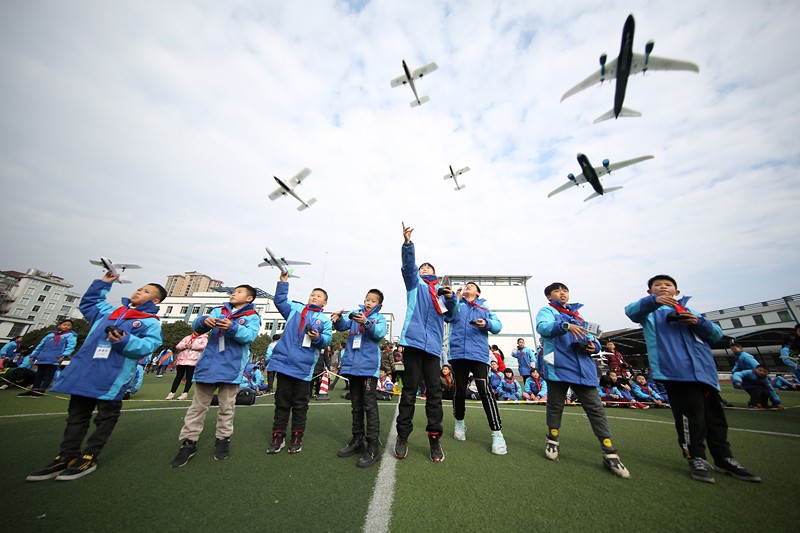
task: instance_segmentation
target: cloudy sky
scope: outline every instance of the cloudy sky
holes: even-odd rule
[[[698,310],[712,310],[798,293],[797,209],[800,204],[798,24],[800,3],[790,1],[703,0],[672,2],[588,1],[299,1],[205,2],[5,0],[0,3],[0,173],[3,224],[0,270],[36,268],[65,277],[79,293],[100,271],[87,260],[101,256],[146,267],[129,273],[134,284],[165,280],[167,275],[197,270],[230,284],[251,283],[272,292],[278,271],[256,267],[267,244],[285,257],[314,263],[298,269],[289,296],[304,300],[312,287],[323,284],[330,292],[329,310],[356,305],[371,286],[386,292],[385,309],[401,318],[406,307],[400,269],[401,221],[413,226],[419,260],[434,263],[438,274],[531,275],[529,293],[535,306],[545,303],[540,289],[556,279],[570,286],[573,300],[586,304],[584,315],[607,330],[630,326],[622,307],[645,294],[647,277],[660,272],[672,274]],[[613,83],[595,86],[560,103],[561,94],[597,69],[600,52],[616,58],[623,22],[630,12],[636,19],[635,51],[642,53],[646,40],[655,39],[654,55],[698,63],[701,72],[650,72],[630,79],[625,105],[644,116],[591,124],[613,105]],[[607,176],[605,186],[625,185],[623,190],[584,204],[588,187],[545,198],[577,167],[576,154],[582,151],[596,164],[651,154],[656,158]],[[410,88],[390,88],[389,81],[400,74],[403,57],[414,68],[434,60],[440,68],[417,85],[431,101],[412,110]],[[306,166],[314,170],[298,192],[319,201],[310,209],[299,213],[292,198],[269,202],[275,175],[287,179]],[[450,165],[471,167],[460,192],[442,178]],[[127,296],[130,285],[112,294]]]

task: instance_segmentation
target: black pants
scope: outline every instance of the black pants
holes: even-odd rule
[[[473,374],[481,401],[486,415],[489,426],[494,432],[501,429],[502,425],[496,400],[488,384],[488,364],[465,359],[451,359],[449,362],[453,368],[453,372],[455,381],[453,407],[454,416],[456,420],[464,420],[465,414],[465,403],[469,372]]]
[[[171,388],[171,392],[175,393],[179,387],[181,382],[185,378],[186,382],[184,388],[184,393],[188,393],[192,385],[192,380],[195,366],[191,365],[178,365],[176,368],[176,375]]]
[[[44,391],[49,387],[58,368],[58,364],[38,364],[35,379],[33,385],[33,390]]]
[[[548,388],[546,407],[546,420],[549,429],[560,429],[563,410],[567,392],[570,386],[580,402],[583,409],[588,418],[594,434],[601,442],[601,448],[611,448],[611,432],[597,388],[595,387],[551,380],[547,382]]]
[[[277,372],[273,371],[268,371],[267,374],[267,390],[270,391],[274,391],[274,382]]]
[[[310,382],[295,378],[281,373],[277,373],[277,390],[275,396],[275,405],[273,425],[273,431],[281,431],[286,432],[291,414],[292,431],[305,430],[311,390]]]
[[[747,389],[746,390],[750,397],[748,404],[749,407],[758,406],[765,408],[769,407],[770,400],[769,389],[766,387],[759,388]]]
[[[377,440],[379,435],[380,427],[377,403],[377,378],[373,377],[363,377],[349,375],[344,376],[349,380],[352,410],[352,434],[365,434],[368,440]],[[366,433],[364,421],[366,415]]]
[[[67,423],[60,449],[60,455],[72,458],[79,457],[81,453],[81,446],[88,431],[93,411],[97,407],[97,414],[94,419],[95,430],[88,439],[84,453],[98,456],[107,442],[120,416],[123,401],[110,401],[72,395],[69,402]]]
[[[712,386],[698,382],[686,382],[662,381],[668,394],[678,436],[679,445],[687,459],[695,457],[706,458],[705,449],[706,442],[713,458],[718,461],[726,458],[733,457],[727,437],[728,426],[718,391]]]
[[[443,414],[441,398],[441,385],[439,377],[441,369],[440,358],[418,349],[410,347],[404,347],[404,376],[396,427],[399,439],[407,439],[413,429],[413,420],[415,408],[416,392],[422,380],[426,387],[426,408],[427,422],[426,431],[430,432],[441,433]]]

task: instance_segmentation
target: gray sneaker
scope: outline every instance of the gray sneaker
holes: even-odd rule
[[[715,461],[716,470],[723,472],[741,480],[753,482],[761,482],[761,478],[745,468],[734,459],[732,458],[726,458],[719,461]]]
[[[214,460],[224,460],[229,458],[230,453],[230,437],[216,439],[215,444],[215,449]]]
[[[407,456],[408,450],[408,444],[407,439],[399,438],[398,436],[395,446],[395,454],[397,459],[403,459]]]

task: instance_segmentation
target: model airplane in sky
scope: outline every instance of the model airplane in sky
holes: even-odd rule
[[[587,157],[581,153],[577,153],[577,160],[583,172],[577,176],[573,175],[572,173],[568,174],[568,181],[564,184],[548,194],[548,198],[572,187],[586,183],[589,183],[595,192],[584,200],[584,202],[613,191],[623,188],[622,186],[604,188],[600,181],[600,177],[613,171],[653,158],[652,155],[643,156],[632,159],[611,164],[608,159],[603,159],[601,167],[593,167]]]
[[[316,199],[312,198],[307,201],[302,200],[294,191],[295,187],[301,183],[311,172],[311,170],[305,167],[302,171],[289,180],[288,185],[282,180],[274,176],[275,181],[278,183],[279,187],[269,195],[269,199],[273,201],[282,196],[290,195],[299,201],[301,205],[296,209],[299,211],[305,210],[315,203]]]
[[[456,185],[454,190],[458,191],[466,187],[466,185],[459,185],[458,182],[457,177],[471,169],[469,167],[465,167],[455,172],[451,164],[449,167],[450,173],[444,176],[444,180],[453,179]]]
[[[263,262],[258,264],[258,267],[266,267],[264,266],[276,267],[280,269],[282,273],[287,273],[291,277],[296,278],[299,276],[294,276],[288,266],[293,265],[309,265],[311,263],[284,259],[284,257],[279,257],[268,247],[264,247],[267,253],[267,257],[265,257]]]
[[[410,104],[411,107],[416,107],[428,101],[430,99],[426,96],[419,97],[414,83],[414,80],[418,79],[436,70],[439,67],[434,63],[430,63],[413,71],[410,70],[405,60],[402,60],[402,66],[404,71],[403,75],[391,81],[391,87],[393,88],[402,85],[409,84],[411,88],[415,98]]]
[[[616,80],[615,96],[613,109],[597,118],[594,123],[621,116],[628,117],[635,117],[642,116],[639,112],[623,107],[626,89],[629,76],[651,70],[670,70],[699,72],[699,66],[690,62],[650,56],[655,42],[651,40],[646,43],[644,55],[633,53],[632,49],[635,25],[633,16],[629,15],[624,25],[619,56],[606,64],[607,56],[604,52],[599,58],[600,66],[599,71],[593,74],[569,90],[562,96],[561,101],[593,85],[612,79]]]
[[[103,267],[105,270],[113,275],[119,275],[127,269],[139,269],[143,267],[135,264],[114,263],[107,258],[101,257],[99,261],[95,260],[90,260],[90,263],[94,265]],[[131,283],[131,281],[121,276],[116,281],[120,283]]]

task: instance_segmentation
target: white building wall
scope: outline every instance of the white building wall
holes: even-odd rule
[[[79,306],[80,295],[68,290],[72,285],[62,281],[50,279],[35,269],[29,269],[25,276],[21,278],[11,295],[14,301],[9,308],[9,315],[12,319],[31,321],[30,330],[38,329],[53,325],[61,317],[72,317],[74,310]]]

